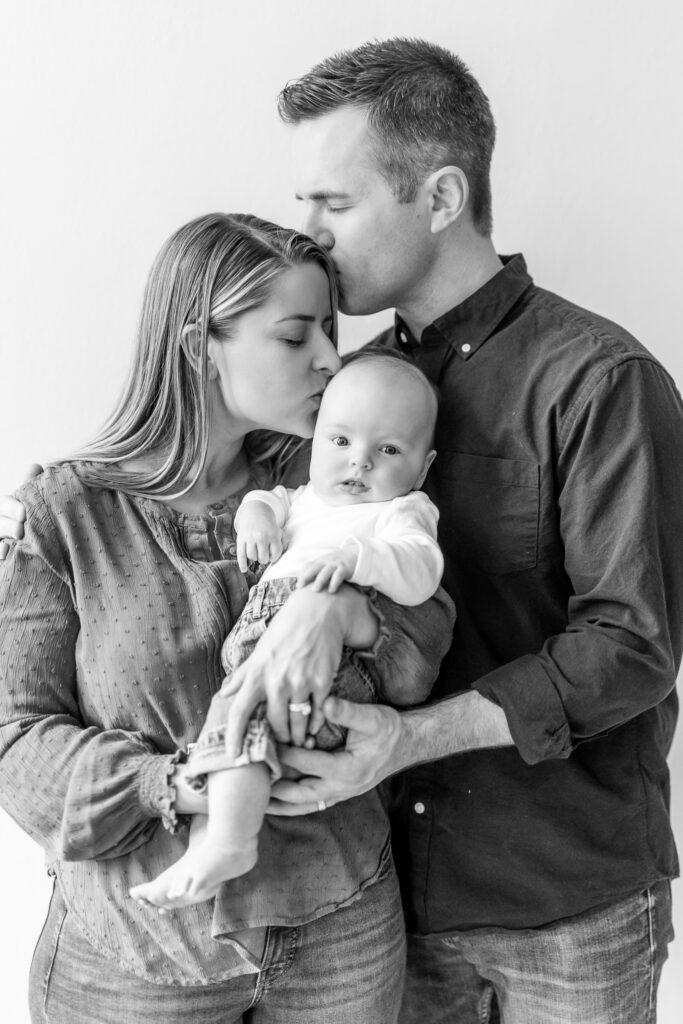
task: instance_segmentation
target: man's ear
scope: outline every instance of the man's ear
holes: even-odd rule
[[[186,358],[195,371],[199,371],[199,364],[201,357],[201,341],[200,330],[196,324],[189,324],[183,330],[181,336],[181,347]],[[214,380],[217,376],[217,369],[211,355],[210,347],[209,345],[207,357],[207,367],[209,380]]]
[[[422,485],[429,469],[436,456],[436,450],[430,450],[426,455],[424,464],[419,476],[413,486],[413,490],[418,490]]]
[[[428,191],[430,206],[431,219],[430,226],[433,234],[439,233],[456,221],[466,208],[469,196],[469,185],[465,173],[459,168],[455,166],[446,166],[432,173],[426,181],[425,186]]]

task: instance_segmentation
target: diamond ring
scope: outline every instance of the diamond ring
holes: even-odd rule
[[[298,702],[289,702],[289,709],[291,713],[310,715],[312,710],[312,706],[309,700]]]

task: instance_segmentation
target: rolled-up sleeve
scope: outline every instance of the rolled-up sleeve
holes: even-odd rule
[[[473,685],[480,693],[503,708],[516,746],[527,763],[569,756],[578,744],[606,733],[662,701],[673,688],[681,655],[681,623],[683,619],[683,415],[680,397],[669,375],[652,360],[634,357],[595,374],[576,399],[561,426],[557,478],[560,531],[565,553],[564,567],[571,586],[565,631],[549,637],[537,654],[525,655],[487,674]]]
[[[3,806],[16,822],[51,854],[66,860],[115,857],[143,844],[164,817],[172,824],[170,779],[175,756],[159,754],[143,734],[96,728],[85,721],[79,702],[76,661],[80,627],[73,586],[56,531],[52,528],[50,514],[31,488],[21,495],[28,512],[25,540],[14,544],[8,558],[0,565],[0,791]]]

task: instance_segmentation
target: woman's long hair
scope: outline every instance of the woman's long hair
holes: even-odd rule
[[[111,487],[136,496],[175,498],[193,486],[205,461],[209,442],[209,385],[207,351],[209,337],[228,342],[238,317],[267,301],[274,282],[286,269],[308,263],[318,264],[327,275],[334,318],[333,341],[336,345],[337,288],[333,267],[326,252],[308,237],[250,215],[217,213],[199,217],[179,229],[168,239],[156,258],[147,281],[137,332],[137,342],[123,393],[117,405],[95,438],[64,461],[86,460],[90,465],[79,468],[79,475],[93,485]],[[302,445],[301,439],[264,430],[250,433],[245,443],[251,459],[270,462],[270,469],[277,479],[284,463]],[[197,340],[192,361],[180,342],[187,326],[195,327]],[[118,463],[153,454],[152,465],[129,470]]]

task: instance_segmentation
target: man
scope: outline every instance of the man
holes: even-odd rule
[[[653,1017],[657,983],[671,933],[669,879],[679,871],[668,815],[669,788],[666,761],[676,718],[675,680],[683,642],[683,408],[672,379],[650,354],[621,328],[533,285],[521,256],[499,257],[492,246],[489,174],[495,129],[487,98],[462,62],[438,46],[397,38],[331,57],[282,91],[279,113],[294,130],[304,230],[329,249],[337,270],[343,312],[360,315],[396,306],[396,324],[376,341],[410,355],[440,388],[436,462],[427,488],[441,509],[440,538],[446,557],[445,584],[459,611],[453,641],[429,706],[404,713],[327,701],[328,716],[350,727],[346,753],[293,750],[285,757],[307,776],[301,784],[278,783],[281,813],[311,810],[317,801],[341,800],[407,767],[393,835],[409,926],[409,976],[402,1021],[475,1021],[492,1019],[497,1001],[505,1022],[644,1021]]]
[[[394,833],[409,930],[409,975],[402,1020],[436,1023],[502,1019],[513,1024],[652,1020],[658,980],[671,932],[669,879],[679,871],[669,822],[667,757],[676,717],[675,679],[682,648],[683,564],[683,407],[671,378],[650,354],[622,329],[534,286],[521,256],[498,257],[491,241],[490,162],[495,130],[486,96],[461,62],[445,50],[420,41],[395,39],[334,56],[282,91],[279,110],[294,131],[305,229],[328,248],[336,265],[343,311],[360,314],[396,306],[396,323],[376,343],[405,352],[438,384],[441,398],[434,469],[427,487],[441,509],[440,539],[446,558],[445,584],[459,610],[451,648],[429,706],[406,712],[327,700],[327,717],[349,727],[346,750],[336,754],[292,748],[282,757],[305,774],[301,782],[277,782],[272,813],[306,813],[361,792],[403,770]],[[245,717],[255,696],[247,684],[235,698]]]

